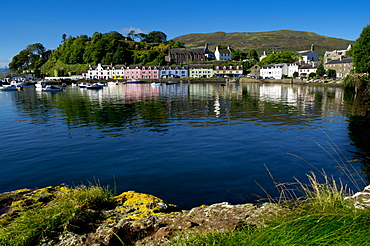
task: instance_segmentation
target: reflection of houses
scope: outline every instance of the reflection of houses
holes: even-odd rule
[[[213,76],[213,65],[211,64],[190,64],[189,67],[189,77],[194,78],[209,78]]]
[[[153,87],[147,84],[128,84],[124,86],[125,98],[126,103],[136,102],[144,100],[147,98],[157,98],[160,96],[160,92],[158,87]]]
[[[260,70],[260,76],[262,76],[264,78],[268,78],[273,77],[276,79],[281,79],[284,77],[282,76],[287,76],[288,72],[288,68],[287,64],[273,64],[271,65],[267,65],[263,66]]]
[[[215,53],[214,53],[216,61],[217,60],[230,60],[231,62],[232,58],[232,53],[230,49],[230,47],[228,47],[225,49],[221,49],[217,46],[216,45]]]
[[[353,45],[349,44],[346,50],[340,50],[326,51],[324,55],[324,64],[332,60],[337,60],[345,57],[347,52],[353,47],[351,46]]]
[[[318,56],[316,52],[314,50],[314,45],[312,45],[311,48],[311,50],[301,51],[294,52],[297,54],[301,56],[300,61],[305,63],[318,62],[319,62]]]
[[[188,78],[188,67],[186,66],[179,66],[173,65],[175,66],[162,66],[160,69],[160,78]]]
[[[113,79],[119,78],[123,78],[124,76],[125,65],[119,65],[119,64],[114,66],[110,65],[104,65],[98,64],[98,66],[93,66],[89,65],[89,69],[88,70],[83,72],[82,76],[85,78],[90,79],[104,79],[115,78]]]
[[[169,53],[167,57],[166,55],[166,61],[172,63],[181,64],[188,63],[194,61],[202,61],[214,59],[214,54],[210,52],[208,48],[208,44],[206,44],[205,47],[189,48],[173,48],[169,50]]]
[[[216,77],[238,77],[242,75],[243,73],[243,67],[241,66],[214,66],[213,69],[213,76]]]
[[[347,76],[353,68],[353,59],[351,58],[342,58],[335,60],[331,60],[323,65],[325,70],[330,69],[332,69],[336,71],[336,77],[341,78],[343,78]]]

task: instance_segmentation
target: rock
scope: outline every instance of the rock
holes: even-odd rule
[[[345,200],[349,201],[354,204],[355,207],[361,209],[370,208],[370,185],[368,186],[366,186],[363,191],[355,193],[354,195],[349,197],[345,197]]]
[[[87,245],[96,246],[119,245],[167,245],[172,238],[180,235],[185,237],[191,233],[224,232],[228,230],[234,230],[245,224],[258,227],[263,226],[266,218],[277,215],[279,213],[288,211],[276,204],[266,203],[261,205],[251,204],[232,205],[226,202],[215,204],[208,206],[204,205],[187,210],[180,210],[174,205],[170,204],[163,200],[152,195],[134,192],[125,192],[111,199],[112,206],[105,207],[102,212],[101,221],[97,221],[92,225],[86,225],[86,229],[79,232],[66,232],[54,238],[45,238],[38,244],[44,246],[78,246]],[[54,192],[62,190],[68,191],[67,187],[49,187],[33,190],[26,190],[0,195],[0,211],[2,211],[2,219],[11,220],[13,216],[7,216],[17,210],[17,207],[27,208],[27,206],[41,205],[51,200]]]

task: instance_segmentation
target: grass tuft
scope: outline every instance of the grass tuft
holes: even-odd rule
[[[189,246],[194,245],[293,245],[369,245],[370,229],[370,209],[357,209],[350,203],[344,199],[346,189],[339,183],[325,176],[325,183],[319,183],[315,174],[311,173],[309,176],[309,184],[307,185],[297,181],[300,186],[297,190],[301,190],[305,195],[303,199],[292,200],[290,204],[291,213],[287,214],[281,214],[280,216],[267,220],[265,226],[257,228],[251,227],[246,227],[240,230],[236,230],[225,233],[214,233],[195,235],[191,235],[186,238],[179,238],[172,242],[172,245]]]
[[[107,190],[99,186],[86,186],[82,185],[72,189],[60,189],[55,195],[54,199],[44,205],[31,208],[20,209],[18,217],[6,225],[0,228],[0,245],[35,245],[46,236],[55,236],[61,233],[70,231],[75,232],[82,232],[90,223],[100,218],[101,214],[98,208],[103,207],[110,201],[112,194]]]

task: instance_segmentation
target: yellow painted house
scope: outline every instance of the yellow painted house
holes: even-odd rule
[[[243,75],[243,66],[214,66],[213,69],[213,77],[239,77]]]

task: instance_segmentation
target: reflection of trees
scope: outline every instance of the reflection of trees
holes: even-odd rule
[[[344,100],[346,104],[351,106],[351,111],[348,112],[348,120],[349,122],[348,127],[348,131],[349,137],[352,141],[358,151],[354,153],[357,157],[363,164],[362,170],[366,177],[368,183],[370,183],[370,128],[368,127],[370,123],[370,117],[369,113],[365,108],[362,101],[358,98],[354,92],[350,91],[345,91],[344,96]]]
[[[349,132],[349,136],[353,143],[360,152],[356,153],[359,158],[363,164],[363,172],[367,178],[367,182],[370,183],[370,127],[369,129],[370,121],[370,116],[368,112],[365,116],[359,115],[349,116],[349,123],[348,128]]]

